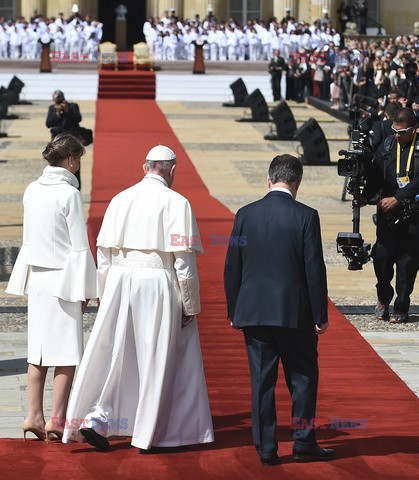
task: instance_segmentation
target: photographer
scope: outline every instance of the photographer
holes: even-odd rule
[[[79,122],[81,121],[82,117],[77,103],[67,102],[65,99],[64,94],[60,89],[53,92],[53,103],[49,108],[46,121],[46,126],[50,129],[52,141],[55,137],[55,136],[61,133],[71,134],[79,139],[84,146],[90,145],[93,141],[92,130],[80,127]],[[80,170],[75,173],[75,174],[79,182],[79,190],[81,187]]]
[[[381,199],[378,203],[377,226],[377,239],[372,251],[372,255],[377,282],[376,286],[378,300],[375,312],[377,319],[387,320],[390,318],[390,323],[407,323],[410,303],[410,295],[413,290],[419,263],[419,218],[415,198],[419,193],[419,144],[416,132],[417,122],[414,112],[410,109],[401,109],[394,114],[392,129],[395,134],[387,138],[375,154],[370,170],[367,175],[363,196],[363,204],[380,192]],[[396,298],[394,304],[394,312],[390,317],[389,306],[394,294],[394,290],[391,284],[396,266]]]
[[[64,93],[59,90],[53,91],[53,104],[49,108],[46,122],[46,126],[51,129],[51,140],[60,133],[67,133],[79,137],[80,129],[79,123],[82,118],[80,113],[78,104],[74,103],[70,103],[65,100]]]

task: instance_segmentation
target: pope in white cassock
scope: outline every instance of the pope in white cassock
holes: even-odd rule
[[[98,315],[82,360],[69,404],[63,442],[84,436],[87,442],[102,450],[110,448],[106,436],[132,436],[132,446],[148,451],[153,447],[177,447],[214,441],[213,431],[195,314],[200,312],[199,283],[195,256],[203,251],[192,207],[184,197],[170,189],[173,182],[176,166],[176,156],[170,148],[160,145],[150,149],[144,167],[145,176],[142,181],[116,195],[108,206],[97,241],[98,251],[98,280],[100,304]]]

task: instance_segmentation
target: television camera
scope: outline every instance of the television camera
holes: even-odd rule
[[[353,196],[352,206],[353,206],[353,232],[339,232],[337,238],[337,252],[342,254],[348,260],[348,270],[361,270],[370,258],[370,251],[371,245],[364,242],[359,229],[360,225],[360,214],[362,190],[365,185],[366,175],[371,161],[373,157],[373,151],[369,144],[369,137],[368,132],[370,128],[371,114],[362,119],[362,111],[358,106],[359,98],[350,109],[350,118],[352,122],[350,129],[350,145],[348,150],[340,150],[339,155],[345,157],[338,160],[338,175],[346,177],[348,179],[346,191]]]

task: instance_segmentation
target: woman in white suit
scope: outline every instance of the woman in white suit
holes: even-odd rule
[[[80,167],[80,159],[85,152],[84,148],[76,138],[68,134],[59,134],[46,147],[42,155],[49,163],[40,177],[26,188],[23,198],[24,209],[23,244],[13,270],[6,292],[18,295],[28,294],[28,414],[22,425],[24,438],[29,430],[40,439],[48,441],[51,435],[61,438],[75,366],[79,364],[83,351],[82,315],[90,298],[96,298],[96,268],[88,243],[82,200],[75,174]],[[49,366],[55,366],[51,419],[45,424],[43,408],[43,395],[46,376]]]

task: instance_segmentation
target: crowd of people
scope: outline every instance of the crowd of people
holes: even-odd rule
[[[219,22],[211,12],[202,20],[199,15],[187,20],[177,17],[175,11],[165,11],[162,17],[151,17],[143,24],[143,33],[150,51],[156,61],[194,60],[195,42],[199,41],[203,46],[204,59],[210,61],[269,61],[269,71],[272,76],[273,95],[275,100],[284,99],[303,101],[310,95],[335,102],[333,108],[346,110],[354,93],[376,97],[385,103],[390,91],[398,91],[401,101],[406,95],[406,66],[418,60],[419,39],[417,35],[400,35],[379,40],[352,39],[345,42],[343,37],[333,26],[327,9],[323,11],[323,16],[310,24],[303,21],[297,22],[289,9],[285,9],[285,16],[279,21],[275,16],[266,22],[254,18],[242,26],[233,18]],[[338,11],[341,31],[350,19],[351,12],[343,1]],[[362,27],[360,19],[358,14],[358,30]]]
[[[311,24],[303,21],[298,22],[292,17],[290,9],[286,9],[284,18],[280,21],[274,16],[266,22],[256,19],[248,20],[246,25],[240,25],[232,16],[226,21],[219,21],[211,12],[202,20],[198,14],[192,19],[178,18],[173,11],[170,15],[167,10],[162,17],[151,17],[143,24],[143,33],[150,50],[154,56],[155,60],[190,60],[194,59],[195,41],[199,38],[203,43],[204,59],[214,61],[239,61],[247,60],[256,61],[269,60],[274,54],[274,50],[279,50],[287,60],[293,51],[298,51],[302,48],[309,50],[323,47],[331,42],[339,47],[341,40],[341,36],[333,27],[328,14]]]
[[[408,80],[417,76],[419,38],[415,34],[371,41],[355,39],[349,41],[342,48],[332,42],[314,50],[301,49],[292,53],[287,59],[281,50],[276,50],[270,61],[269,70],[272,76],[273,93],[275,99],[290,99],[303,102],[309,95],[334,102],[333,109],[348,110],[353,94],[375,97],[383,107],[389,102],[391,93],[397,94],[400,102],[410,102],[418,93],[416,83]],[[286,77],[286,89],[278,90],[278,79],[281,75]]]
[[[83,54],[92,59],[98,51],[98,46],[101,40],[103,32],[102,30],[103,24],[87,14],[84,18],[76,13],[66,20],[63,13],[59,13],[57,17],[48,18],[35,12],[28,22],[24,17],[19,17],[12,21],[0,16],[0,58],[23,59],[40,59],[42,48],[41,42],[50,44],[51,51],[59,52],[71,56]]]

